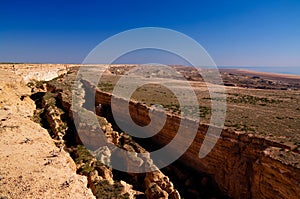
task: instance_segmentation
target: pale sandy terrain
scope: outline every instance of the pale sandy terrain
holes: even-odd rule
[[[69,155],[63,150],[60,151],[56,146],[46,130],[36,123],[31,120],[35,105],[30,98],[30,89],[24,83],[20,76],[1,68],[0,73],[0,157],[0,198],[90,198],[94,198],[91,190],[87,188],[87,178],[76,174],[76,167]]]

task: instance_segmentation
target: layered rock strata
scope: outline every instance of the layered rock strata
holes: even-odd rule
[[[132,140],[131,136],[124,133],[120,133],[114,130],[109,122],[103,117],[97,116],[98,122],[102,130],[98,129],[98,124],[92,122],[89,118],[94,117],[95,113],[83,107],[85,100],[81,100],[75,101],[80,108],[77,110],[73,110],[71,105],[70,96],[70,92],[65,92],[51,83],[47,85],[48,91],[43,98],[44,106],[45,117],[56,139],[61,140],[64,135],[55,132],[64,132],[63,123],[61,116],[63,113],[62,108],[69,116],[71,121],[76,113],[83,115],[84,120],[77,121],[77,134],[73,133],[77,144],[84,143],[88,150],[82,145],[72,146],[68,148],[77,165],[77,172],[82,174],[88,176],[89,184],[93,192],[98,198],[108,197],[142,198],[143,195],[150,199],[159,197],[160,198],[181,198],[178,192],[174,187],[173,183],[159,170],[145,174],[128,173],[128,178],[134,180],[129,180],[136,184],[140,183],[144,184],[145,194],[139,191],[134,190],[132,186],[124,181],[114,180],[112,168],[108,166],[111,164],[112,156],[118,157],[123,160],[124,165],[128,168],[133,167],[156,167],[149,156],[137,156],[138,153],[146,153],[146,150]],[[106,143],[99,142],[99,138],[102,134],[105,138],[107,142],[119,147],[136,155],[129,156],[124,159],[123,153],[107,146]],[[78,96],[84,96],[80,83],[75,91]],[[61,109],[50,105],[56,103],[61,105]],[[49,107],[52,107],[49,112]]]
[[[297,198],[300,191],[300,179],[299,152],[292,148],[286,145],[268,140],[262,137],[257,137],[252,134],[247,134],[243,132],[236,132],[226,128],[222,130],[221,136],[212,151],[204,158],[200,159],[198,154],[206,133],[209,126],[205,124],[199,124],[198,132],[192,144],[180,159],[185,165],[202,172],[212,175],[215,180],[223,192],[234,198]],[[119,115],[122,119],[122,114],[129,108],[132,119],[140,125],[144,126],[149,123],[149,111],[155,117],[159,117],[160,113],[156,113],[145,105],[134,101],[129,101],[129,107],[123,106],[118,107]],[[160,133],[152,137],[152,140],[162,146],[168,144],[175,136],[182,117],[168,113],[166,123]],[[112,95],[108,93],[96,89],[95,100],[97,104],[110,106]],[[83,81],[86,88],[95,93],[95,87],[91,85],[87,82]],[[124,114],[124,120],[126,121],[126,117]],[[123,101],[120,97],[118,100]]]

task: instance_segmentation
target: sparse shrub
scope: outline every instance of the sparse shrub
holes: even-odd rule
[[[114,184],[110,184],[109,181],[105,180],[103,180],[98,182],[96,188],[95,186],[94,194],[95,194],[97,198],[101,198],[104,196],[106,196],[108,198],[116,198],[125,199],[129,199],[129,195],[130,194],[126,193],[122,195],[121,196],[123,189],[123,185],[119,182],[115,182]]]
[[[270,99],[263,97],[264,98],[248,95],[243,95],[237,98],[229,97],[227,99],[229,102],[238,103],[252,104],[254,105],[258,104],[262,106],[266,106],[267,103],[271,103],[272,104],[276,103],[277,104],[283,101],[281,100]]]

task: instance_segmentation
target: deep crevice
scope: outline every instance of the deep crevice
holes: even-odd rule
[[[174,184],[175,187],[183,198],[228,198],[221,193],[216,184],[209,175],[195,171],[192,169],[187,167],[178,160],[161,170],[165,174],[169,177]],[[75,152],[78,148],[82,144],[77,134],[73,119],[69,115],[69,111],[64,109],[61,100],[56,92],[55,99],[55,106],[65,111],[61,116],[61,120],[67,124],[68,128],[63,137],[66,152],[67,150],[75,162],[79,153]],[[144,182],[145,174],[131,174],[113,169],[112,171],[114,180],[118,181],[122,180],[132,185],[134,190],[137,190],[145,193],[145,187]],[[111,111],[111,107],[108,105],[101,105],[101,111],[96,113],[100,116],[106,118],[108,122],[112,124],[113,131],[122,132],[122,131],[117,125],[113,118]],[[153,151],[163,147],[150,141],[151,139],[132,138],[135,141],[148,151]],[[35,101],[37,109],[43,109],[43,105],[42,101],[46,92],[39,92],[32,94],[31,98]],[[45,117],[45,111],[41,111],[39,115],[41,119],[41,123],[44,128],[48,129],[49,133],[51,134],[50,126]],[[89,103],[85,103],[84,107],[94,112],[96,108],[88,106]],[[77,173],[83,174],[84,170],[78,170]],[[88,187],[92,186],[89,181]],[[54,93],[57,91],[53,90],[51,91]],[[145,196],[140,196],[138,198],[142,198]]]
[[[40,92],[32,94],[31,97],[35,102],[36,106],[36,111],[35,116],[39,118],[39,123],[46,129],[54,140],[55,136],[48,121],[46,117],[48,113],[47,108],[50,108],[48,103],[43,99],[47,93],[48,94],[47,99],[51,96],[55,100],[55,104],[50,105],[51,106],[61,109],[65,112],[59,116],[61,121],[67,124],[68,128],[63,136],[64,150],[68,152],[77,165],[78,164],[78,160],[82,159],[87,164],[91,164],[88,162],[94,158],[90,155],[87,149],[83,146],[81,141],[77,133],[75,125],[73,119],[69,115],[69,110],[65,110],[60,99],[58,94],[55,90],[51,90],[52,93],[48,92]],[[80,167],[77,171],[78,174],[85,175],[88,177],[88,188],[91,188],[94,194],[98,198],[102,198],[103,192],[107,192],[105,194],[109,198],[115,198],[117,195],[117,198],[128,198],[128,194],[122,194],[123,185],[119,183],[121,179],[122,180],[128,183],[133,182],[133,189],[140,191],[145,192],[144,186],[139,186],[145,184],[140,182],[138,183],[134,183],[133,177],[126,173],[121,173],[114,170],[112,171],[113,175],[114,185],[104,181],[97,182],[101,184],[96,185],[91,181],[89,172],[95,170],[101,171],[97,169],[97,165],[102,166],[102,163],[98,162],[93,165],[89,165],[85,167]],[[137,198],[145,198],[145,195],[137,195]],[[124,180],[124,178],[127,179],[129,180]]]
[[[212,176],[204,173],[201,173],[195,170],[184,165],[179,159],[174,162],[166,167],[160,170],[169,177],[173,183],[175,188],[179,191],[181,197],[186,198],[222,198],[227,199],[231,198],[222,193],[213,179]],[[110,105],[104,104],[106,105],[101,105],[101,109],[97,113],[97,115],[101,116],[106,118],[108,122],[112,124],[113,129],[117,129],[118,132],[122,131],[116,123],[113,117]],[[149,152],[157,150],[164,146],[162,146],[156,143],[150,138],[137,138],[133,137],[133,140],[143,147]],[[125,178],[124,172],[115,171],[116,175],[118,172],[118,176],[123,176]],[[90,108],[91,110],[95,108]]]
[[[38,93],[34,93],[29,97],[35,102],[36,108],[35,112],[34,110],[33,120],[38,123],[45,129],[49,132],[50,136],[52,134],[51,131],[50,125],[49,124],[45,118],[45,110],[44,112],[42,103],[43,97],[46,93],[47,92],[36,92]]]
[[[140,174],[132,174],[114,169],[112,169],[112,172],[115,180],[119,181],[122,180],[132,185],[134,190],[140,191],[145,193],[146,190],[144,181],[145,175],[144,173]],[[97,111],[100,110],[96,108],[96,104],[95,106],[91,106],[91,100],[86,99],[84,105],[83,103],[83,108],[85,108],[90,111],[95,112],[98,116],[103,117],[112,125],[113,130],[119,132],[117,133],[123,132],[118,126],[114,120],[108,118],[113,118],[113,117],[110,106],[106,105],[101,105],[101,111]],[[120,140],[121,144],[123,136]],[[139,198],[143,198],[140,195]],[[125,167],[127,165],[124,165],[124,169]]]

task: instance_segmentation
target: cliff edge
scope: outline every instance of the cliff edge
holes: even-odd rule
[[[87,178],[76,174],[76,167],[68,153],[56,147],[47,130],[43,128],[32,120],[33,111],[35,110],[35,104],[30,98],[31,90],[26,85],[22,77],[15,73],[9,68],[6,69],[2,67],[0,69],[0,141],[0,198],[91,198],[95,198],[90,189],[87,188]]]

